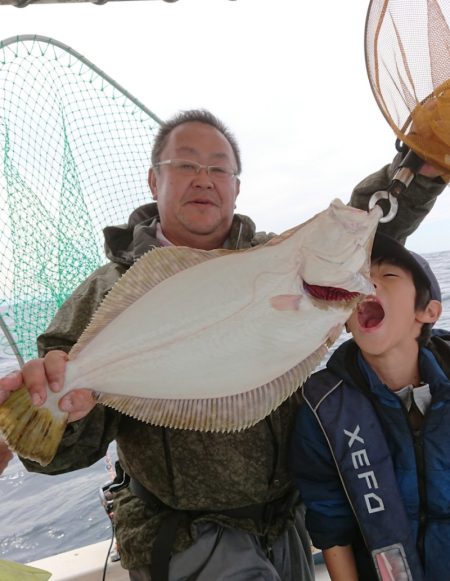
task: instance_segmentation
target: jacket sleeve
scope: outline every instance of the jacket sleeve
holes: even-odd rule
[[[357,532],[357,525],[343,488],[332,456],[324,436],[312,412],[305,402],[299,409],[291,441],[290,454],[290,469],[292,477],[306,506],[306,525],[314,546],[323,549],[338,545],[344,546],[352,543]]]
[[[35,462],[21,458],[22,462],[29,471],[50,474],[58,474],[85,467],[94,463],[105,455],[109,444],[116,437],[121,416],[117,412],[101,405],[97,405],[86,417],[81,420],[68,424],[56,455],[52,462],[45,467]],[[62,306],[46,331],[38,339],[38,349],[41,356],[54,349],[69,351],[91,319],[94,312],[114,283],[123,273],[124,269],[114,264],[109,264],[99,269],[77,288],[71,296]]]
[[[398,197],[399,207],[396,217],[390,222],[379,224],[380,231],[393,237],[404,244],[407,237],[415,231],[434,205],[438,195],[445,189],[446,185],[441,178],[431,179],[418,174],[405,191]],[[402,154],[398,154],[390,165],[384,167],[366,178],[356,186],[351,195],[350,205],[362,209],[367,210],[370,197],[374,193],[380,190],[386,190],[396,170],[402,159]]]

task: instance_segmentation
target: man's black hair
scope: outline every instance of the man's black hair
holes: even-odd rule
[[[209,125],[215,128],[226,138],[230,145],[236,158],[237,170],[238,176],[242,170],[240,150],[236,139],[224,123],[210,112],[204,109],[193,109],[180,112],[168,120],[162,123],[156,135],[153,146],[151,156],[151,162],[153,167],[161,160],[160,157],[163,150],[172,131],[181,124],[192,122],[197,122]]]

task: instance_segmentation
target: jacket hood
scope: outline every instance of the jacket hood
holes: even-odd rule
[[[131,265],[146,252],[153,247],[161,246],[156,236],[156,227],[159,220],[158,208],[156,203],[149,203],[139,207],[130,214],[127,224],[106,227],[103,231],[105,240],[105,252],[108,259],[119,264]],[[228,237],[222,247],[230,249],[243,249],[252,247],[255,243],[255,224],[250,218],[236,213],[233,218],[231,229]]]
[[[450,348],[450,335],[447,331],[437,330],[436,334],[433,335],[425,347],[422,347],[419,352],[419,365],[421,373],[421,379],[429,384],[431,391],[441,399],[450,400],[450,393],[448,389],[448,383],[450,376],[450,366],[449,362]],[[359,349],[352,338],[338,347],[327,363],[327,368],[340,378],[350,385],[357,386],[357,381],[350,371],[353,366],[358,365],[358,357]],[[376,377],[373,371],[366,371],[358,366],[360,372],[366,379],[369,385],[371,382],[368,376],[371,372]],[[382,391],[377,393],[382,396]],[[366,364],[369,370],[371,368]],[[378,380],[382,386],[381,380]]]

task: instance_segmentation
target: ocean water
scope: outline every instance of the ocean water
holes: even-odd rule
[[[27,472],[15,456],[0,479],[0,558],[24,563],[111,538],[111,529],[109,520],[100,502],[99,488],[112,478],[111,466],[116,458],[114,445],[111,445],[107,457],[89,468],[57,476],[46,476]],[[426,255],[441,285],[444,309],[443,314],[437,327],[450,329],[450,250]],[[14,359],[5,353],[0,353],[0,377],[16,367]],[[338,344],[348,337],[340,338]]]

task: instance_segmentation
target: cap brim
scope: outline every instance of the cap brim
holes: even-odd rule
[[[389,236],[377,232],[374,239],[371,256],[371,260],[395,258],[401,264],[403,264],[413,272],[417,274],[423,280],[430,290],[431,298],[437,300],[441,301],[441,294],[439,284],[435,276],[426,260],[420,256],[408,250],[401,244],[397,241]]]

